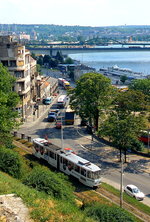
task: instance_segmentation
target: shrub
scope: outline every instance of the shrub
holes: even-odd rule
[[[103,205],[98,203],[93,203],[95,204],[90,204],[86,206],[85,207],[85,211],[87,216],[91,217],[97,221],[101,221],[106,222],[110,221],[117,222],[126,222],[126,221],[130,222],[134,222],[135,220],[124,210],[118,207],[112,206]]]
[[[32,171],[24,180],[24,184],[25,184],[31,187],[35,188],[39,191],[43,191],[48,194],[53,196],[59,199],[69,200],[74,202],[74,197],[72,193],[73,189],[71,186],[72,185],[68,186],[68,182],[65,182],[65,179],[60,177],[60,175],[58,175],[50,170],[43,167],[35,167]]]
[[[7,148],[1,147],[0,150],[0,170],[1,170],[16,178],[20,178],[21,174],[21,160],[18,154],[12,150]]]

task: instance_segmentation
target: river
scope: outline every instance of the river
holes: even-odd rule
[[[73,59],[78,60],[82,63],[88,66],[95,68],[98,72],[99,68],[101,68],[105,67],[105,68],[116,65],[122,68],[128,68],[133,70],[131,71],[141,72],[145,74],[150,74],[150,51],[125,51],[113,52],[109,51],[109,52],[88,53],[73,54],[69,54],[69,58],[70,57]]]

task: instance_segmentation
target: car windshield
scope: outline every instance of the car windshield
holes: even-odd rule
[[[133,191],[133,193],[139,193],[141,191],[137,188],[134,188]]]
[[[49,115],[55,115],[55,113],[54,112],[50,112]]]

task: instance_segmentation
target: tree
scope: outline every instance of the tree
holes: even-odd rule
[[[16,120],[17,116],[18,118],[18,114],[15,110],[15,108],[19,101],[19,95],[12,91],[13,86],[15,82],[15,78],[11,76],[6,68],[1,64],[0,65],[0,144],[3,144],[7,146],[11,145],[11,132],[18,124]]]
[[[128,79],[126,75],[122,75],[124,76],[120,76],[120,81],[124,84],[127,79]]]
[[[106,121],[104,121],[101,125],[99,129],[99,134],[102,136],[108,136],[113,143],[120,151],[120,161],[121,159],[121,150],[124,150],[125,156],[125,163],[126,161],[126,152],[128,148],[133,146],[133,142],[135,144],[138,139],[140,132],[146,125],[146,120],[142,113],[144,107],[146,107],[145,96],[140,92],[132,91],[128,90],[130,91],[120,93],[116,96],[114,102],[114,106],[110,107],[112,108],[108,113]]]
[[[88,119],[90,124],[92,124],[93,123],[96,128],[97,131],[99,123],[99,119],[101,112],[101,110],[106,109],[111,103],[111,97],[113,89],[111,85],[111,80],[106,77],[98,73],[87,73],[83,75],[82,75],[78,81],[76,83],[76,88],[71,90],[70,93],[70,102],[71,106],[75,109],[82,119]]]
[[[150,97],[150,79],[137,79],[139,80],[135,80],[130,83],[129,88],[130,89],[137,90],[135,91],[140,91],[145,95],[149,97]]]
[[[49,64],[49,63],[51,59],[52,58],[48,55],[44,55],[43,60],[43,64],[46,64],[44,63],[48,64]]]
[[[37,60],[37,65],[38,63],[41,67],[43,64],[43,57],[44,56],[40,55]]]
[[[70,57],[67,57],[64,62],[66,64],[74,64],[73,58],[72,60]]]
[[[64,59],[62,53],[59,51],[57,51],[56,57],[55,55],[56,61],[57,59],[59,63],[63,63],[64,61]]]

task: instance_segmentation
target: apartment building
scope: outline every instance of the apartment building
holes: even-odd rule
[[[14,41],[12,36],[0,36],[0,61],[3,65],[7,67],[11,75],[12,74],[17,79],[15,84],[14,87],[14,91],[15,91],[19,94],[21,101],[21,103],[16,108],[21,114],[24,120],[26,118],[28,114],[28,110],[29,110],[34,100],[36,100],[36,89],[37,91],[36,84],[36,78],[38,74],[36,72],[36,60],[33,59],[30,54],[30,51],[25,48],[26,47],[22,45],[15,41]]]

